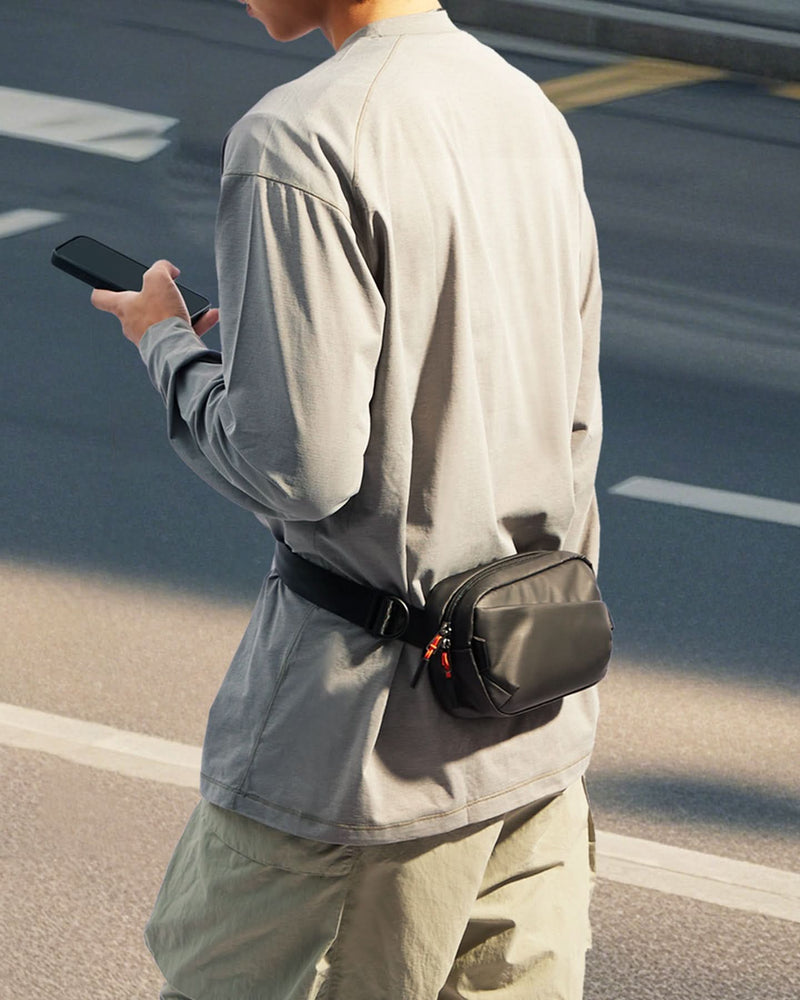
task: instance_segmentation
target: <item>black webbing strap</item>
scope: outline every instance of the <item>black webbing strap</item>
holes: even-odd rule
[[[294,553],[283,542],[276,542],[275,566],[281,579],[291,590],[308,601],[362,627],[371,634],[382,639],[398,639],[424,649],[433,637],[423,611],[410,606],[401,598],[357,583],[308,561]]]

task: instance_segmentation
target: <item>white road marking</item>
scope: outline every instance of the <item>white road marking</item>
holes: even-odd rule
[[[0,214],[0,239],[16,235],[57,223],[66,217],[61,214],[47,211],[31,209],[20,209]]]
[[[0,134],[81,150],[86,152],[138,162],[153,156],[170,143],[162,137],[164,132],[177,123],[177,119],[93,102],[5,87],[0,87]]]
[[[793,873],[611,833],[598,832],[598,875],[604,879],[800,923],[800,874]],[[52,754],[72,762],[143,779],[197,789],[199,782],[200,748],[0,702],[0,744]]]
[[[736,909],[800,923],[800,874],[778,870],[758,865],[621,835],[597,831],[598,876],[613,881]]]
[[[48,753],[72,762],[147,780],[195,788],[199,787],[200,748],[163,739],[117,729],[104,725],[0,703],[0,744]]]
[[[648,477],[632,477],[610,488],[609,493],[637,499],[687,507],[700,510],[786,525],[800,527],[800,504],[758,496],[701,487]]]

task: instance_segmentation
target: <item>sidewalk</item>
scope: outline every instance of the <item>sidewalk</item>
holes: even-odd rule
[[[453,19],[460,24],[533,37],[546,41],[708,65],[737,72],[787,80],[800,81],[800,0],[617,0],[608,3],[603,0],[442,0]]]

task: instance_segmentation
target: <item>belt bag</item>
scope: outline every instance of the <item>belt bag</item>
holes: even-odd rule
[[[523,553],[441,581],[432,589],[425,609],[431,622],[439,623],[421,661],[428,664],[431,683],[439,701],[448,712],[459,717],[490,717],[519,715],[596,684],[605,675],[611,654],[613,624],[601,596],[591,564],[582,556],[564,551]]]
[[[299,557],[280,542],[276,547],[276,570],[287,585],[308,600],[361,626],[382,639],[401,639],[425,650],[412,684],[416,685],[426,666],[436,698],[447,713],[460,718],[505,718],[521,715],[596,684],[604,677],[611,654],[613,625],[590,562],[584,556],[564,551],[542,551],[518,554],[441,580],[430,592],[425,609],[411,608],[400,598],[350,581]]]

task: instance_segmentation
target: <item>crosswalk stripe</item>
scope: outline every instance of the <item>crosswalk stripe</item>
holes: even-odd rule
[[[758,496],[695,486],[688,484],[647,477],[632,477],[609,488],[609,493],[641,500],[686,507],[704,511],[781,524],[800,528],[800,504]]]
[[[162,134],[177,123],[177,119],[88,101],[0,86],[0,134],[76,149],[95,154],[138,162],[151,158],[170,143]]]
[[[0,214],[0,239],[12,236],[54,224],[63,220],[65,216],[59,213],[32,209],[19,209]]]
[[[638,58],[625,62],[564,77],[560,77],[545,81],[541,85],[543,91],[560,110],[565,111],[604,104],[616,100],[662,90],[723,78],[728,75],[725,71],[713,68],[664,60],[645,58]]]
[[[604,879],[800,923],[800,874],[771,868],[599,830],[597,836],[599,876]],[[146,780],[193,788],[198,788],[201,748],[5,703],[0,703],[0,745],[47,753],[72,762]]]

